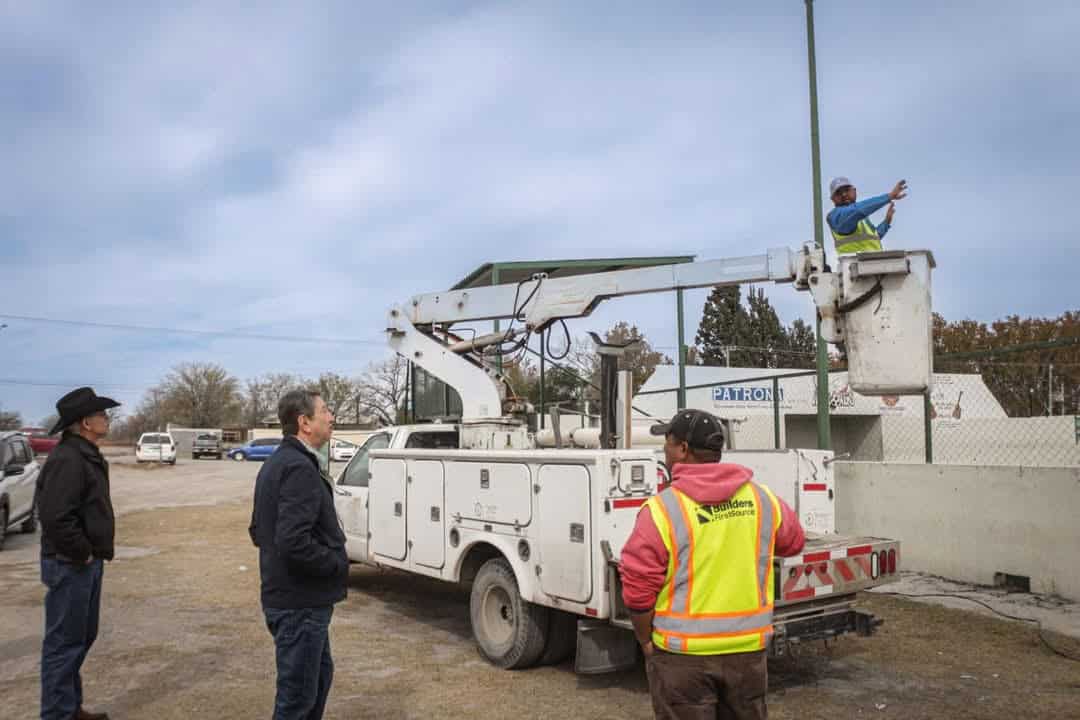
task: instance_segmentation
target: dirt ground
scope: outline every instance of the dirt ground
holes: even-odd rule
[[[270,716],[274,682],[273,647],[259,609],[257,556],[246,535],[256,464],[183,460],[174,468],[139,468],[121,459],[114,462],[114,497],[122,515],[118,522],[119,556],[105,571],[102,632],[83,670],[88,706],[107,709],[114,719],[263,718]],[[869,595],[863,605],[887,621],[876,637],[843,639],[828,648],[805,648],[799,657],[771,665],[771,718],[1080,718],[1080,664],[1052,655],[1029,627],[964,611]],[[652,718],[643,668],[626,673],[590,678],[576,676],[569,665],[511,672],[494,669],[478,658],[470,637],[466,589],[392,572],[353,567],[348,599],[336,608],[331,632],[336,672],[327,718],[417,718],[477,716],[511,718]],[[43,587],[38,580],[37,538],[12,535],[0,559],[0,715],[13,720],[37,717]],[[1080,642],[1051,634],[1054,644],[1077,655]]]

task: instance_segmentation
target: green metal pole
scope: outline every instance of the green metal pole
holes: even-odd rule
[[[779,381],[778,377],[774,377],[772,382],[773,388],[774,432],[774,445],[775,449],[780,449],[781,445],[780,428],[780,394]]]
[[[677,309],[677,333],[678,375],[679,385],[677,397],[678,410],[686,408],[687,401],[686,396],[686,379],[685,366],[687,349],[685,345],[684,328],[684,304],[683,289],[676,289]]]
[[[933,464],[932,424],[931,409],[931,396],[928,390],[924,395],[924,436],[925,460],[926,464]]]
[[[814,233],[815,243],[820,249],[824,247],[821,187],[820,146],[817,96],[815,46],[813,15],[813,0],[805,0],[806,13],[811,127],[812,171],[814,223]],[[817,349],[817,436],[819,449],[831,449],[831,433],[829,412],[828,357],[826,344],[821,335],[821,321],[819,316],[816,323]]]

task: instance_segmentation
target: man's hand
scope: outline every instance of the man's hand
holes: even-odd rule
[[[894,216],[895,210],[895,203],[890,203],[887,210],[885,217],[885,222],[891,224]]]
[[[890,200],[895,201],[906,197],[908,188],[907,185],[906,180],[900,180],[895,185],[893,189],[888,194]]]
[[[655,648],[653,642],[650,641],[640,646],[645,657],[646,658],[651,657],[654,653]]]

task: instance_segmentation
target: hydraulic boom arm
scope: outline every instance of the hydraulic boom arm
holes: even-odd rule
[[[794,252],[785,248],[769,250],[766,254],[693,263],[667,265],[554,278],[537,276],[518,285],[510,284],[418,295],[411,299],[407,312],[410,321],[415,325],[431,325],[517,317],[529,328],[538,329],[557,319],[588,316],[601,301],[609,298],[674,290],[768,281],[779,282],[806,281],[810,273],[824,269],[824,254],[820,251]],[[515,297],[521,305],[515,309]]]

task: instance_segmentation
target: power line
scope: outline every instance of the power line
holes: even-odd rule
[[[282,342],[372,345],[384,345],[382,341],[346,338],[313,337],[248,333],[218,330],[202,330],[112,323],[108,323],[6,314],[0,314],[0,318],[11,320],[57,325],[158,333],[190,335],[204,337],[216,337],[236,339]]]
[[[65,388],[69,389],[84,386],[91,386],[97,388],[111,388],[110,392],[119,393],[131,393],[136,394],[141,392],[146,388],[137,388],[134,386],[109,383],[62,383],[13,378],[0,378],[0,385],[26,386],[31,387]]]

